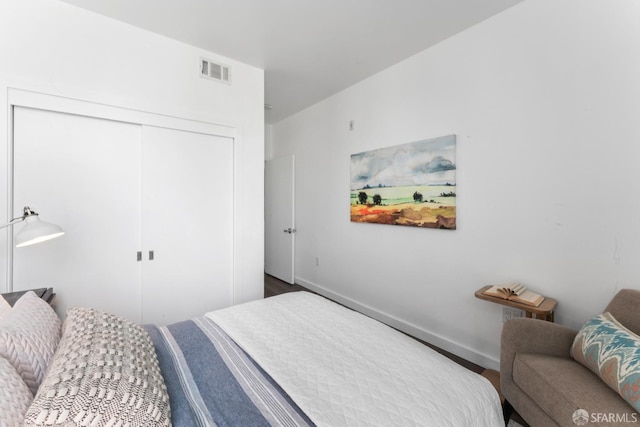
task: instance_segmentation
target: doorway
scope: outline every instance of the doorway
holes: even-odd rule
[[[294,182],[295,166],[295,157],[291,155],[270,160],[265,162],[265,272],[289,284],[294,284],[295,244],[295,186]]]

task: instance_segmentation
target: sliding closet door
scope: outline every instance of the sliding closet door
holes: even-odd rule
[[[140,285],[141,264],[136,260],[136,252],[140,250],[140,202],[141,126],[119,122],[40,110],[16,107],[14,117],[14,211],[16,215],[27,204],[41,214],[41,218],[60,225],[67,234],[57,239],[33,246],[14,249],[14,290],[53,286],[57,294],[55,306],[61,315],[71,306],[77,305],[93,307],[122,315],[135,321],[140,321],[141,292]],[[19,225],[14,227],[14,232],[21,230]]]
[[[197,133],[154,127],[143,126],[143,202],[143,271],[143,322],[165,324],[201,315],[208,311],[231,305],[233,288],[233,139]]]

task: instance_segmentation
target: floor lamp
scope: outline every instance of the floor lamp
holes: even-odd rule
[[[23,215],[12,219],[8,224],[1,225],[0,229],[5,228],[18,223],[25,222],[24,226],[15,236],[15,243],[16,247],[23,247],[47,241],[63,235],[64,231],[57,225],[40,220],[38,213],[27,206],[23,208]],[[9,282],[7,291],[11,291],[13,287]]]
[[[38,213],[28,207],[24,207],[23,212],[23,216],[12,219],[8,224],[0,226],[0,229],[22,222],[25,222],[25,226],[16,234],[15,239],[16,247],[22,247],[31,245],[46,241],[63,235],[64,231],[57,225],[40,220]]]

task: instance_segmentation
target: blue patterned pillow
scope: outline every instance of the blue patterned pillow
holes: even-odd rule
[[[640,412],[640,337],[626,328],[615,319],[611,314],[607,312],[596,317],[587,322],[578,333],[571,348],[571,356],[576,360],[594,372],[610,387],[621,395],[631,406]]]

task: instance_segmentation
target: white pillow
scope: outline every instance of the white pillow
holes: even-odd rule
[[[0,356],[0,425],[5,426],[18,426],[23,424],[26,413],[34,397],[24,382],[13,366],[4,358]]]
[[[2,318],[10,309],[11,311],[11,306],[0,294],[0,318]]]
[[[0,318],[0,356],[6,358],[20,375],[32,394],[35,395],[57,346],[60,339],[61,321],[48,303],[38,297],[30,291],[20,298],[9,312]]]

